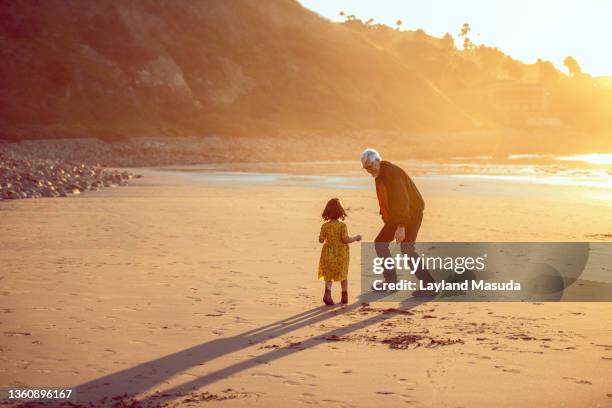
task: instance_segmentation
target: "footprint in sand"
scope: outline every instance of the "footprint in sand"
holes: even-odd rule
[[[31,334],[32,333],[26,332],[6,331],[5,331],[4,334],[10,336],[30,336]]]
[[[502,366],[493,366],[498,369],[499,369],[504,372],[520,374],[520,370],[516,369],[505,368]]]
[[[405,378],[399,378],[398,381],[399,382],[409,390],[414,390],[416,386],[416,383],[412,382],[408,382],[409,380]]]
[[[480,359],[491,360],[491,357],[484,355],[480,355],[476,353],[466,353],[466,355],[471,356],[475,358]],[[494,366],[497,368],[499,368],[499,366]]]
[[[128,341],[131,344],[139,345],[154,346],[154,344],[152,343],[147,342],[142,340],[132,339]]]
[[[305,381],[310,378],[311,379],[317,378],[317,376],[313,374],[304,372],[296,371],[295,373],[300,380]],[[303,394],[301,395],[305,395],[307,394]]]
[[[342,408],[351,408],[355,406],[347,402],[338,400],[325,399],[321,402],[328,404],[334,404]]]
[[[602,344],[594,344],[594,346],[599,347],[605,348],[603,349],[606,351],[612,351],[612,345]]]
[[[254,372],[256,373],[252,373],[251,376],[256,377],[269,377],[281,379],[287,379],[284,376],[276,374],[263,372]]]
[[[303,386],[316,387],[316,384],[300,382],[292,380],[286,380],[282,382],[284,383],[282,384],[293,386]]]
[[[298,401],[304,404],[313,405],[319,405],[319,401],[316,399],[314,399],[314,395],[312,398],[309,394],[301,394],[305,396],[304,398],[298,398]]]
[[[562,377],[562,379],[573,381],[574,383],[586,385],[592,385],[591,381],[579,379],[572,377]]]

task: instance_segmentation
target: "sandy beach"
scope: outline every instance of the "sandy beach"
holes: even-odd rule
[[[322,285],[317,279],[319,215],[326,200],[339,195],[349,209],[348,232],[372,240],[380,226],[376,197],[367,175],[359,172],[363,183],[339,189],[336,184],[308,178],[316,164],[280,180],[251,182],[242,177],[198,177],[199,172],[176,172],[147,168],[129,170],[143,176],[124,186],[69,197],[11,201],[1,204],[0,272],[0,385],[5,386],[76,387],[77,401],[88,407],[137,402],[137,406],[292,406],[364,407],[377,405],[426,407],[527,406],[551,407],[612,406],[612,350],[611,303],[434,303],[411,299],[403,303],[371,302],[359,296],[359,245],[351,246],[348,306],[322,307]],[[610,241],[612,202],[607,189],[417,175],[415,179],[427,202],[420,241]],[[245,170],[266,174],[270,166],[252,164]],[[339,288],[334,287],[334,299],[339,300]]]
[[[612,408],[612,60],[610,53],[612,2],[508,2],[290,0],[122,1],[116,0],[0,1],[0,342],[0,408],[181,408],[185,407],[328,408],[410,407],[425,408]]]

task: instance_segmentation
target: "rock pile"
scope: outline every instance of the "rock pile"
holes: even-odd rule
[[[121,186],[126,185],[133,175],[127,171],[109,170],[97,165],[90,165],[74,162],[62,162],[58,160],[45,159],[9,153],[0,151],[0,200],[45,197],[63,197],[70,195],[78,194],[82,191],[97,190],[103,187]]]

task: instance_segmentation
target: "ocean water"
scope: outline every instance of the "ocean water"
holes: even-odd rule
[[[435,181],[448,180],[459,183],[470,182],[499,182],[503,184],[541,185],[575,187],[612,191],[612,154],[587,155],[554,157],[539,155],[513,155],[503,162],[494,162],[488,158],[459,158],[445,163],[412,160],[395,162],[407,171],[415,180],[424,179]],[[154,172],[169,172],[186,177],[198,182],[308,186],[338,189],[373,189],[372,178],[361,169],[359,162],[343,161],[318,161],[313,162],[262,163],[256,164],[200,165],[153,168]]]

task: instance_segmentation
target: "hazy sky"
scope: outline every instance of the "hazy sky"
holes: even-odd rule
[[[513,57],[531,64],[540,58],[552,61],[559,68],[565,70],[561,63],[567,55],[575,56],[584,71],[593,75],[612,75],[612,0],[465,0],[461,1],[443,0],[299,0],[302,5],[334,21],[341,21],[340,10],[364,20],[371,18],[376,22],[394,26],[396,19],[403,20],[403,28],[413,30],[421,27],[430,35],[440,36],[449,31],[456,39],[462,23],[469,22],[472,28],[471,40],[475,43],[497,47]]]

